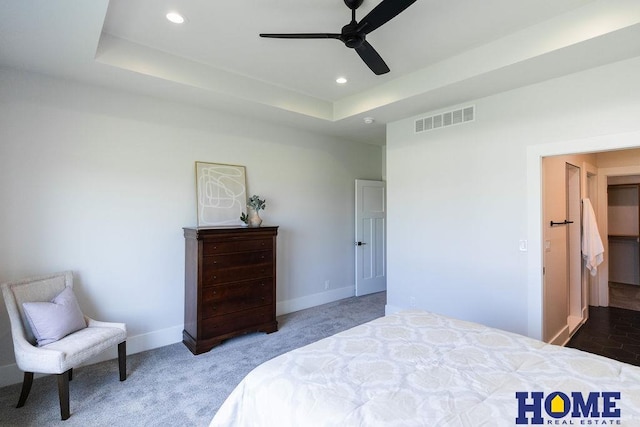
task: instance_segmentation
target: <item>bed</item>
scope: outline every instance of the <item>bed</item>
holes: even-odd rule
[[[260,365],[244,378],[223,404],[211,422],[210,427],[249,426],[297,427],[316,426],[465,426],[564,425],[611,425],[640,426],[640,368],[577,350],[551,345],[519,335],[419,310],[409,310],[380,318],[282,355]]]

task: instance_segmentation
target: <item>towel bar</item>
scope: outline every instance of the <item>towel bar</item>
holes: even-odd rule
[[[563,220],[565,221],[561,222],[557,222],[551,221],[550,224],[551,227],[559,225],[565,225],[574,223],[574,221]]]

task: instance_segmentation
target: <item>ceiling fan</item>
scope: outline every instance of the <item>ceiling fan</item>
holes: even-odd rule
[[[384,0],[380,3],[368,14],[358,22],[356,20],[356,9],[360,7],[364,0],[344,0],[344,2],[351,10],[352,15],[351,22],[344,26],[340,33],[301,33],[279,34],[260,34],[260,37],[271,38],[296,39],[336,39],[342,41],[348,48],[353,48],[369,68],[377,75],[386,74],[390,69],[375,49],[366,40],[366,35],[372,32],[392,19],[399,14],[417,0]]]

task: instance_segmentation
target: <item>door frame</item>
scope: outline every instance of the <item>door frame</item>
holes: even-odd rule
[[[640,131],[621,133],[622,134],[613,134],[533,145],[527,146],[527,229],[528,243],[527,294],[528,304],[527,335],[533,338],[541,339],[543,328],[543,283],[542,268],[543,264],[542,201],[542,158],[548,156],[585,153],[617,150],[632,148],[640,148]],[[599,210],[604,204],[603,199],[599,197]],[[601,171],[598,176],[598,180],[605,176]],[[605,236],[606,229],[601,233]],[[604,266],[600,270],[607,270]],[[603,282],[599,277],[599,283]]]
[[[581,241],[582,221],[582,201],[584,192],[583,185],[583,178],[586,174],[581,165],[577,165],[567,162],[565,165],[566,179],[567,219],[574,222],[574,227],[567,228],[567,262],[568,272],[567,291],[568,315],[567,319],[568,333],[570,337],[579,327],[584,321],[584,313],[583,309],[584,291],[583,287],[584,267],[582,255]],[[573,173],[578,175],[571,176],[569,165],[575,169]],[[577,193],[575,188],[571,185],[577,185]]]

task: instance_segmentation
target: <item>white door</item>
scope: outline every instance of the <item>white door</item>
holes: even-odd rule
[[[566,189],[565,183],[566,175],[566,162],[560,157],[547,157],[543,159],[544,217],[544,274],[543,301],[544,325],[543,338],[544,342],[556,342],[563,338],[562,332],[566,330],[568,315],[568,294],[567,229],[570,224],[563,224],[567,218]]]
[[[359,296],[386,290],[386,216],[385,183],[381,181],[361,180],[356,180],[355,215],[355,247],[356,263],[355,267],[356,279],[356,296]]]
[[[582,288],[582,266],[580,241],[581,219],[581,173],[580,168],[569,163],[562,157],[547,157],[543,158],[544,238],[543,335],[544,342],[562,343],[568,339],[570,335],[583,321],[582,308],[583,293]]]

